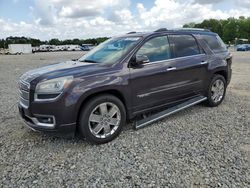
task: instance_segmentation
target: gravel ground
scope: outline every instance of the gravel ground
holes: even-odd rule
[[[79,57],[82,53],[76,52],[66,52],[62,53],[45,53],[17,56],[0,56],[0,152],[0,187],[136,187],[161,187],[165,186],[172,187],[250,187],[250,63],[250,52],[242,53],[234,52],[233,77],[223,104],[216,108],[208,108],[201,104],[173,115],[146,128],[136,131],[128,125],[120,136],[108,144],[97,146],[89,144],[78,138],[71,139],[57,138],[45,134],[33,132],[23,125],[17,111],[17,81],[19,76],[27,70],[60,61]]]

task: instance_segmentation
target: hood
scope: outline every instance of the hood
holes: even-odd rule
[[[66,62],[50,65],[42,67],[37,69],[31,70],[22,75],[20,79],[28,83],[37,78],[41,76],[45,76],[51,78],[60,76],[66,76],[71,75],[76,76],[80,74],[81,75],[95,71],[102,70],[104,69],[104,66],[99,66],[98,64],[92,63],[87,63],[76,61],[66,61]]]

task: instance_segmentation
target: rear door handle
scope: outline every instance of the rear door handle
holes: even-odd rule
[[[176,67],[170,67],[165,70],[167,71],[171,71],[176,70]]]

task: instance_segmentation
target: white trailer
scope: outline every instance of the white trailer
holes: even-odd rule
[[[36,47],[32,47],[32,52],[34,53],[39,51],[39,46],[34,46]]]
[[[65,45],[57,45],[56,47],[57,51],[63,51],[67,49],[67,46]]]
[[[9,51],[9,53],[12,54],[23,54],[32,53],[32,48],[31,44],[10,44],[8,45]]]
[[[66,50],[69,51],[81,51],[81,47],[78,45],[67,45],[67,46]]]
[[[51,47],[51,45],[40,45],[39,50],[41,52],[46,52],[50,51]]]

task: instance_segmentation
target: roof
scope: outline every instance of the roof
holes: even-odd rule
[[[187,28],[173,29],[169,30],[165,28],[161,28],[157,30],[152,32],[137,32],[133,31],[119,37],[129,37],[127,36],[134,37],[145,37],[158,34],[160,33],[173,34],[179,33],[180,34],[198,34],[213,35],[217,35],[216,33],[212,32],[211,31],[207,29],[193,28]]]

